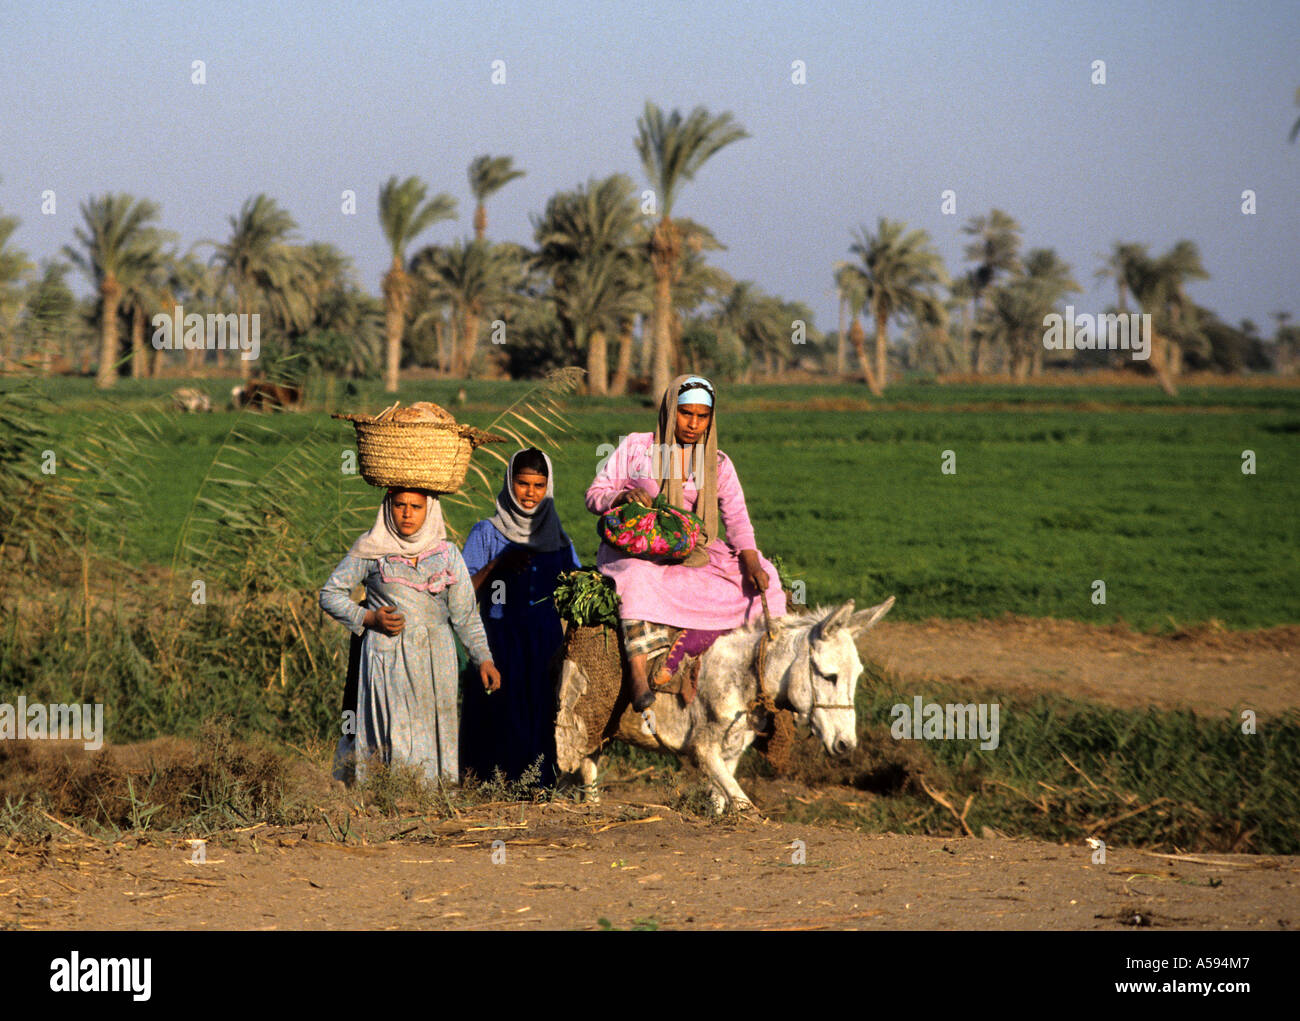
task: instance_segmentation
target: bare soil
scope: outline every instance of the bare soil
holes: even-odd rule
[[[1120,626],[1101,628],[1077,622],[1012,616],[999,620],[932,620],[924,622],[881,622],[861,643],[862,654],[899,679],[923,685],[926,681],[941,681],[1029,694],[1054,693],[1126,708],[1190,709],[1203,714],[1226,714],[1246,707],[1262,715],[1300,706],[1300,626],[1287,626],[1240,633],[1206,628],[1166,636],[1141,634]]]
[[[256,826],[211,838],[197,863],[192,846],[174,834],[129,837],[114,843],[91,839],[63,825],[58,839],[0,849],[0,929],[548,929],[552,928],[839,929],[1118,929],[1132,927],[1208,929],[1300,928],[1300,856],[1167,855],[1113,846],[1099,864],[1088,847],[995,837],[987,839],[864,834],[850,829],[747,818],[712,821],[670,810],[664,786],[636,779],[610,787],[601,805],[492,803],[447,820],[415,815],[388,819],[329,789],[321,769],[321,821],[293,827]],[[1210,715],[1247,707],[1271,714],[1300,704],[1300,627],[1237,634],[1211,630],[1162,638],[1065,622],[1007,618],[1001,621],[886,623],[868,636],[863,652],[901,679],[1079,696],[1121,706],[1187,707]],[[861,790],[747,779],[757,803],[862,798]]]
[[[1221,855],[1178,858],[1115,848],[1104,865],[1093,864],[1088,848],[1006,839],[953,839],[876,835],[763,821],[707,822],[679,815],[658,804],[607,801],[599,806],[505,805],[450,823],[425,824],[396,842],[340,845],[318,826],[274,830],[264,827],[209,843],[203,865],[184,841],[68,844],[4,855],[0,865],[0,927],[31,929],[382,929],[439,928],[951,929],[1294,928],[1300,924],[1300,858]],[[411,823],[389,820],[374,827],[397,832]]]

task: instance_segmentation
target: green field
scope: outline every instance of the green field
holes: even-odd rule
[[[1300,390],[1239,387],[1188,388],[1175,401],[1152,387],[965,387],[913,384],[891,388],[884,405],[868,403],[860,386],[741,388],[719,417],[721,445],[736,462],[762,550],[783,557],[789,582],[803,581],[810,604],[898,597],[896,618],[1047,616],[1166,630],[1214,620],[1234,629],[1300,622],[1300,453]],[[124,558],[167,565],[203,480],[233,427],[249,436],[226,447],[253,478],[282,461],[320,483],[312,499],[286,510],[302,522],[319,522],[301,565],[304,584],[324,579],[357,530],[369,525],[379,492],[340,474],[341,453],[351,447],[351,427],[318,410],[288,415],[182,415],[156,410],[170,385],[155,381],[128,383],[108,399],[80,380],[47,384],[62,409],[50,425],[69,441],[133,410],[159,430],[161,439],[142,445],[151,457],[147,500],[119,523]],[[600,445],[653,426],[653,413],[633,399],[570,398],[564,402],[573,429],[555,449],[558,508],[584,562],[595,558],[597,539],[582,496],[598,465]],[[484,427],[529,384],[470,382],[460,419]],[[453,408],[458,381],[406,385],[403,400],[431,399]],[[388,403],[376,384],[362,384],[361,394],[332,403],[374,410]],[[860,402],[863,411],[788,411],[814,401]],[[448,504],[448,521],[463,534],[479,514]],[[204,492],[214,499],[248,500],[249,495],[211,486]],[[1257,474],[1242,474],[1242,454],[1254,451]],[[955,475],[940,472],[944,450],[955,454]],[[1095,580],[1105,582],[1105,605],[1093,603]],[[229,383],[206,384],[219,402]],[[361,509],[339,521],[340,503]]]

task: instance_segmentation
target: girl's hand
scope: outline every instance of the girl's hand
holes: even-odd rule
[[[765,592],[769,585],[770,579],[766,571],[761,567],[758,552],[754,550],[744,550],[740,555],[742,575],[755,589],[759,594]]]
[[[499,689],[501,685],[501,678],[499,673],[492,661],[487,661],[480,665],[480,676],[486,692],[489,694]]]
[[[400,633],[404,626],[404,617],[392,606],[367,611],[364,622],[364,626],[381,632],[390,636],[394,636]]]

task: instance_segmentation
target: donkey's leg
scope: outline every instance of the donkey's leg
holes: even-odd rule
[[[580,776],[583,784],[584,796],[583,800],[587,803],[596,804],[600,802],[599,792],[596,785],[597,769],[597,762],[591,757],[587,757],[582,760],[579,769]]]
[[[754,806],[734,777],[735,761],[729,765],[724,761],[721,749],[714,745],[706,745],[697,751],[696,758],[701,769],[713,786],[721,791],[732,808],[741,812]],[[716,808],[719,803],[715,797],[714,802]]]

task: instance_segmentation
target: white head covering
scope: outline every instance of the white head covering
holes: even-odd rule
[[[526,510],[514,499],[513,486],[516,459],[527,451],[521,450],[512,455],[506,470],[504,485],[497,497],[495,514],[490,520],[494,527],[509,541],[542,552],[549,552],[569,547],[570,540],[563,530],[553,502],[554,474],[550,457],[538,450],[546,463],[547,485],[544,498],[531,510]]]
[[[362,559],[376,559],[392,555],[416,557],[440,546],[446,539],[446,531],[439,500],[436,496],[426,494],[427,513],[423,524],[411,537],[403,537],[398,530],[392,508],[393,495],[404,490],[390,489],[383,500],[372,528],[357,539],[347,555]]]

